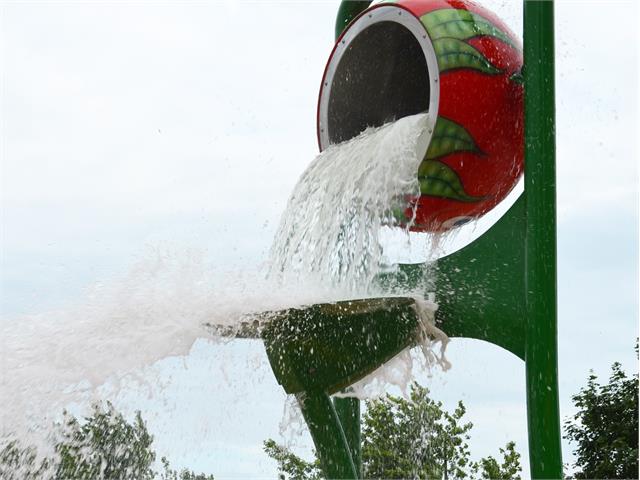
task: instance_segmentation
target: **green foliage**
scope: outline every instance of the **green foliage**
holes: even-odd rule
[[[628,377],[617,362],[612,365],[612,372],[607,384],[601,385],[593,372],[589,377],[587,386],[571,398],[579,411],[565,422],[565,438],[577,444],[575,466],[578,470],[575,474],[575,478],[638,478],[638,374]]]
[[[61,440],[57,443],[55,450],[59,458],[54,478],[59,479],[91,480],[96,478],[129,480],[140,480],[153,479],[154,473],[151,466],[155,459],[155,454],[150,448],[154,438],[148,433],[145,424],[138,411],[132,424],[128,423],[121,414],[115,411],[109,402],[105,411],[94,405],[93,414],[82,423],[65,411],[64,426]]]
[[[163,466],[163,471],[160,475],[160,480],[214,480],[214,475],[197,474],[187,469],[183,469],[179,472],[171,468],[168,461],[165,457],[161,457],[161,462]]]
[[[322,477],[322,473],[319,460],[317,459],[313,462],[307,462],[294,454],[284,446],[278,445],[273,439],[269,439],[264,442],[264,449],[268,456],[274,459],[278,464],[281,471],[287,474],[289,480],[318,480]]]
[[[442,404],[429,398],[427,389],[414,383],[411,388],[409,400],[389,395],[381,399],[368,402],[363,424],[363,442],[362,449],[364,474],[368,478],[466,478],[466,470],[469,465],[468,433],[472,427],[472,423],[461,423],[466,410],[461,401],[451,414],[442,409]]]
[[[162,457],[163,472],[158,473],[151,467],[157,456],[152,448],[153,436],[149,433],[140,413],[136,413],[134,420],[130,424],[109,402],[104,410],[98,405],[93,406],[92,415],[80,421],[65,411],[59,435],[54,446],[55,457],[40,459],[34,446],[24,447],[14,440],[4,445],[0,451],[0,477],[4,480],[99,480],[152,480],[156,478],[163,480],[213,480],[215,477],[197,474],[185,469],[179,472],[171,469],[168,461]]]
[[[443,409],[441,403],[430,399],[428,389],[414,383],[411,387],[409,399],[388,395],[380,399],[366,402],[366,410],[362,422],[362,453],[363,471],[365,478],[430,478],[462,479],[467,478],[518,478],[521,470],[520,455],[515,450],[515,445],[512,441],[503,449],[499,449],[504,459],[500,464],[491,456],[476,463],[471,462],[468,441],[472,423],[463,421],[465,408],[461,401],[451,414]],[[293,480],[322,478],[319,461],[307,462],[270,439],[264,443],[265,452],[278,463],[280,471]]]
[[[32,447],[23,448],[17,441],[14,440],[7,443],[0,451],[0,478],[4,480],[33,480],[47,478],[51,468],[51,461],[48,459],[38,460],[36,448]]]
[[[500,448],[499,450],[503,460],[501,464],[492,456],[487,457],[482,459],[478,462],[473,464],[473,469],[474,477],[489,480],[519,480],[521,470],[520,459],[521,455],[515,450],[515,443],[511,441],[507,443],[504,449]]]

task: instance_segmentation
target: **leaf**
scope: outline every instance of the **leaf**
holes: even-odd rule
[[[463,41],[453,38],[440,38],[433,41],[433,45],[436,55],[439,68],[441,73],[448,70],[467,68],[477,70],[487,74],[497,74],[502,71],[495,67],[476,49]]]
[[[402,225],[407,222],[411,218],[406,215],[406,207],[403,208],[398,206],[397,207],[393,207],[390,211],[391,215],[395,221],[398,225]]]
[[[523,85],[524,83],[524,77],[522,69],[521,70],[512,74],[509,78],[509,80],[519,85]]]
[[[427,30],[432,40],[443,38],[454,38],[460,40],[467,40],[479,36],[492,36],[517,49],[518,48],[507,34],[481,15],[461,9],[440,9],[425,14],[420,19]]]
[[[435,160],[423,160],[418,171],[418,178],[422,195],[428,195],[438,197],[447,198],[464,202],[473,202],[481,200],[481,197],[474,197],[469,195],[465,192],[464,187],[457,173],[451,168],[442,162]]]
[[[431,141],[425,159],[432,160],[456,152],[475,152],[479,154],[483,153],[476,144],[474,140],[466,129],[461,125],[449,119],[439,116],[436,123]]]

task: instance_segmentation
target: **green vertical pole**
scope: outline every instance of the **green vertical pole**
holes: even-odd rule
[[[526,311],[527,327],[525,353],[530,464],[532,479],[558,479],[562,477],[561,441],[558,400],[557,363],[556,212],[555,142],[554,42],[554,5],[552,0],[524,0],[525,153],[525,187],[527,220],[525,258]]]
[[[328,394],[323,391],[306,391],[296,396],[316,448],[323,472],[328,479],[358,479],[357,474],[345,435],[333,404]]]
[[[343,429],[351,454],[358,478],[363,478],[362,473],[361,440],[360,413],[360,400],[357,398],[341,398],[335,397],[333,400],[335,409]]]

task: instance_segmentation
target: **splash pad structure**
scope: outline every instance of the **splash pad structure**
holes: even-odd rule
[[[517,41],[493,14],[465,0],[403,0],[392,4],[377,4],[369,9],[370,1],[342,1],[336,25],[337,40],[322,81],[318,111],[319,148],[351,139],[366,128],[425,111],[429,116],[430,138],[418,171],[421,196],[405,199],[408,205],[399,215],[401,221],[413,222],[413,230],[444,231],[488,212],[504,198],[520,176],[524,162],[525,191],[502,218],[470,245],[437,261],[437,326],[451,336],[484,340],[504,348],[525,361],[531,474],[533,478],[562,478],[558,404],[556,327],[555,128],[553,1],[524,0],[524,69]],[[407,264],[377,278],[380,284],[389,291],[390,297],[335,302],[271,313],[267,322],[247,323],[233,333],[236,337],[262,337],[274,375],[286,392],[297,397],[327,478],[361,478],[360,427],[360,403],[356,398],[330,398],[422,339],[423,331],[414,298],[393,296],[394,292],[416,290],[423,280],[425,264]]]

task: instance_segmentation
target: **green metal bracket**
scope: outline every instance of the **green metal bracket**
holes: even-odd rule
[[[479,238],[459,251],[438,260],[435,266],[438,309],[436,316],[437,325],[451,337],[466,337],[487,341],[502,347],[524,360],[526,343],[525,300],[525,205],[524,196],[521,196],[500,220]],[[424,264],[405,264],[398,267],[398,271],[380,277],[379,281],[384,288],[391,292],[420,289],[428,266]]]

